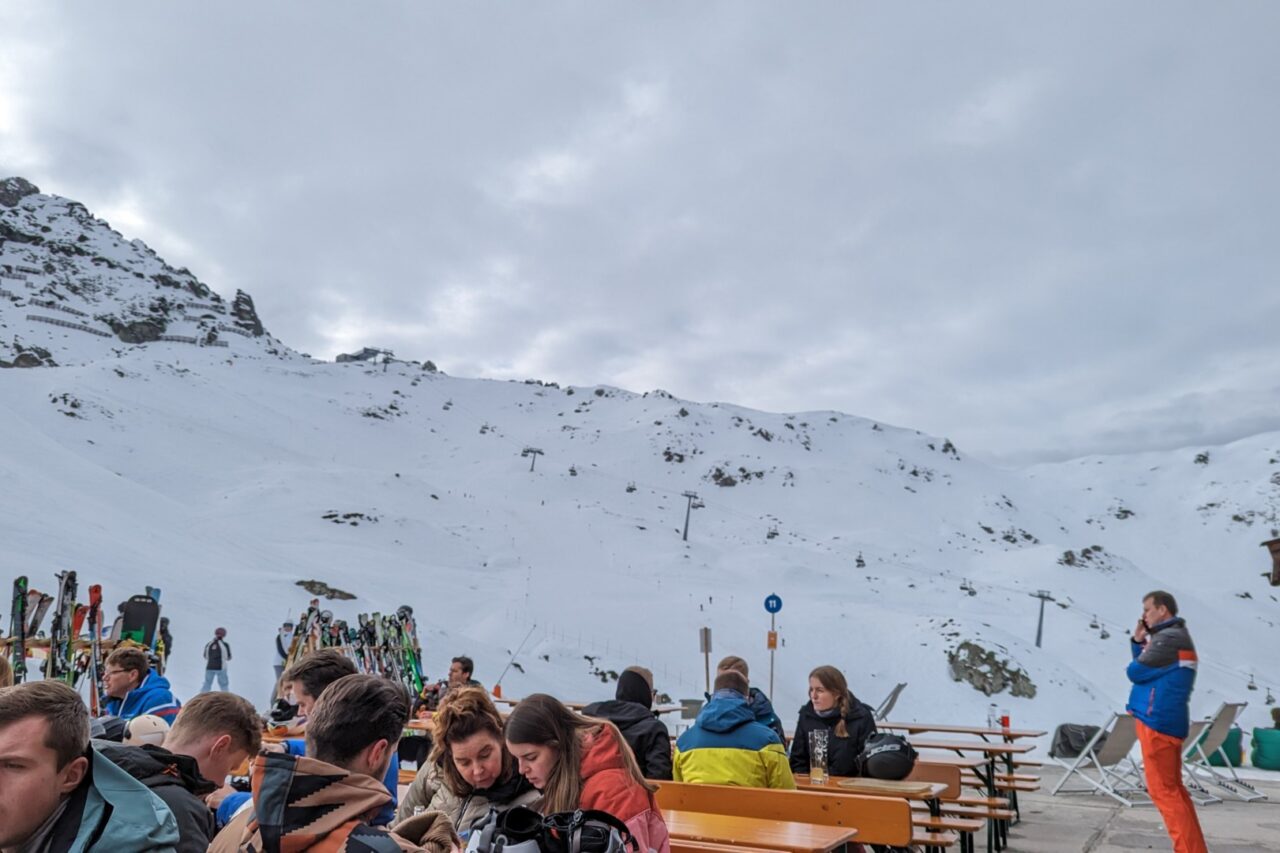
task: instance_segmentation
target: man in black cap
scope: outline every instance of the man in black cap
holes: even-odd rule
[[[627,668],[619,677],[614,700],[594,703],[583,709],[583,715],[609,720],[616,725],[631,748],[645,778],[652,780],[671,780],[672,766],[670,736],[666,727],[651,710],[653,701],[656,696],[650,671],[644,667],[633,666]]]

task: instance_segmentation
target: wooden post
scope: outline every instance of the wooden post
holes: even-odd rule
[[[1273,561],[1273,565],[1269,577],[1270,585],[1274,587],[1280,586],[1280,538],[1262,542],[1261,545],[1268,548]]]

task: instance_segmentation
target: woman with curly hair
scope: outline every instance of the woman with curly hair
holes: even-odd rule
[[[607,721],[577,715],[552,696],[534,693],[519,702],[510,714],[505,729],[508,749],[518,762],[520,773],[543,793],[535,808],[544,814],[578,810],[603,810],[624,822],[644,852],[670,853],[669,833],[653,796],[657,788],[642,777],[634,755],[615,725]]]
[[[398,821],[411,817],[419,806],[447,814],[461,837],[465,838],[478,822],[482,822],[492,806],[501,812],[518,805],[532,806],[540,797],[532,784],[517,771],[515,762],[505,745],[503,721],[485,690],[478,687],[461,687],[448,693],[433,714],[433,744],[430,756],[415,777],[398,809]]]

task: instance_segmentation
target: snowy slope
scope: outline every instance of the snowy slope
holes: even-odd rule
[[[25,573],[46,589],[59,569],[76,568],[83,584],[102,582],[109,602],[160,585],[176,638],[173,677],[181,697],[200,685],[200,648],[217,624],[230,629],[233,686],[259,701],[267,696],[273,631],[310,598],[295,581],[316,578],[360,597],[328,605],[341,617],[411,603],[421,619],[430,675],[442,675],[452,654],[470,653],[488,684],[532,628],[530,641],[502,685],[509,696],[541,689],[584,701],[613,694],[594,672],[645,662],[672,698],[699,696],[703,683],[696,629],[712,627],[715,655],[739,653],[751,660],[755,683],[768,687],[766,594],[783,596],[774,699],[790,727],[811,667],[830,662],[844,669],[859,696],[875,705],[898,680],[910,682],[895,717],[981,721],[991,700],[1011,709],[1016,724],[1096,719],[1125,701],[1127,638],[1144,591],[1167,586],[1181,599],[1204,662],[1193,710],[1207,713],[1224,699],[1250,699],[1249,724],[1264,724],[1263,691],[1246,691],[1248,677],[1280,690],[1280,669],[1263,652],[1276,644],[1277,599],[1260,575],[1269,562],[1258,541],[1276,535],[1280,435],[1262,435],[1227,447],[1091,459],[1011,471],[987,466],[938,438],[834,412],[778,414],[679,400],[668,394],[453,378],[413,364],[322,363],[300,356],[265,333],[243,294],[230,303],[62,198],[27,193],[0,211],[0,288],[1,359],[45,365],[0,372],[0,577]],[[1001,653],[1035,682],[1035,699],[985,695],[949,677],[947,653],[966,639]],[[73,306],[112,338],[32,320],[33,298]],[[195,340],[127,342],[114,329],[140,321]],[[1043,649],[1034,648],[1038,589],[1051,590]],[[681,540],[688,489],[699,494],[687,544]],[[533,472],[524,447],[542,449]]]

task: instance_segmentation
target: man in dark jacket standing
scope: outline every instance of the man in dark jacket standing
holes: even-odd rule
[[[643,667],[633,666],[627,668],[619,677],[614,700],[598,702],[587,706],[582,710],[585,716],[607,719],[615,724],[632,750],[645,778],[653,780],[670,780],[672,776],[671,748],[669,731],[651,710],[654,693],[651,671]]]
[[[1207,849],[1195,809],[1182,780],[1182,747],[1189,730],[1189,701],[1196,675],[1197,656],[1184,620],[1177,616],[1178,605],[1169,592],[1153,591],[1143,598],[1143,616],[1138,621],[1131,643],[1133,659],[1126,672],[1133,685],[1126,710],[1133,715],[1140,743],[1148,791],[1163,818],[1176,853],[1205,853]]]
[[[231,658],[231,650],[225,641],[226,629],[219,626],[215,631],[215,636],[204,648],[204,656],[206,663],[205,677],[201,692],[209,692],[212,688],[213,681],[216,677],[220,690],[228,691],[228,678],[227,671],[229,662]]]
[[[95,748],[119,767],[141,782],[165,803],[176,818],[180,837],[177,853],[204,853],[215,835],[214,814],[204,799],[223,784],[229,774],[261,747],[261,721],[251,703],[239,696],[225,692],[210,692],[197,695],[179,713],[163,745],[128,746],[104,741],[94,741]]]

